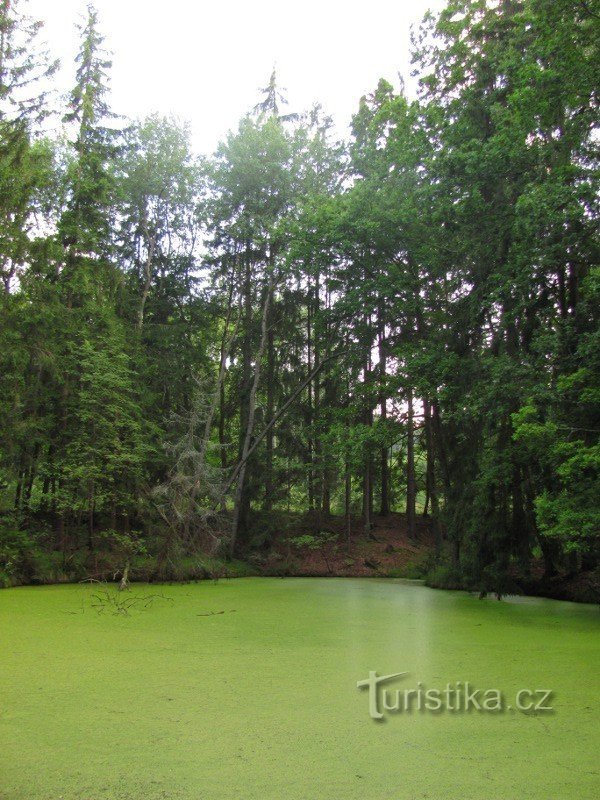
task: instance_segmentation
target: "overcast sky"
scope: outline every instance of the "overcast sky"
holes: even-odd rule
[[[411,23],[418,23],[427,9],[440,10],[444,0],[374,0],[370,2],[346,0],[248,0],[212,0],[208,3],[201,0],[95,0],[106,45],[113,52],[112,103],[114,110],[128,116],[143,116],[154,111],[173,114],[190,122],[195,146],[200,152],[211,152],[237,120],[259,100],[258,88],[267,84],[273,65],[277,68],[279,84],[287,90],[290,111],[305,110],[317,100],[334,119],[343,136],[361,95],[373,89],[381,76],[397,86],[399,71],[407,80],[410,72],[409,49]],[[86,0],[28,0],[29,14],[45,22],[44,36],[53,54],[61,59],[60,88],[65,92],[73,83],[73,59],[78,43],[75,24],[85,10]]]

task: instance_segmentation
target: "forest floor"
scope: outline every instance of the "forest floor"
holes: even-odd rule
[[[392,513],[386,516],[374,516],[371,531],[365,535],[361,518],[353,519],[349,538],[346,531],[344,518],[331,516],[323,519],[316,534],[314,525],[304,519],[289,527],[284,534],[274,536],[274,543],[266,556],[253,559],[262,574],[283,574],[294,576],[312,576],[363,577],[374,576],[420,578],[424,576],[434,548],[434,542],[428,519],[420,517],[417,522],[417,536],[411,539],[408,534],[406,520],[403,514]]]

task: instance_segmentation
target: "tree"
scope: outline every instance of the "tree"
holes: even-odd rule
[[[62,487],[59,502],[67,511],[84,511],[87,519],[88,549],[94,552],[96,520],[99,515],[110,521],[110,529],[128,529],[130,517],[137,512],[145,465],[153,451],[148,443],[147,426],[141,416],[139,402],[135,396],[134,379],[119,324],[109,314],[105,319],[99,318],[91,334],[72,355],[80,371],[78,389],[69,396],[65,457],[62,466]]]
[[[32,224],[32,213],[35,206],[35,193],[45,177],[47,162],[47,147],[33,142],[34,128],[48,114],[47,95],[40,87],[40,83],[50,78],[57,68],[57,62],[52,62],[46,51],[40,48],[37,42],[42,25],[21,12],[21,3],[4,0],[0,5],[0,235],[2,242],[0,257],[0,272],[5,293],[9,293],[14,287],[18,272],[27,261],[29,234]]]
[[[90,261],[106,260],[109,249],[111,212],[115,188],[113,171],[110,163],[116,154],[116,131],[108,125],[113,116],[107,103],[108,85],[108,71],[112,64],[103,48],[104,37],[99,33],[97,12],[91,3],[87,8],[86,22],[79,26],[81,42],[76,59],[76,83],[69,97],[69,108],[63,120],[75,129],[75,138],[72,144],[74,153],[68,172],[70,195],[67,207],[59,223],[59,235],[67,255],[67,278],[86,291],[90,271],[97,273],[97,269],[90,270]]]
[[[441,201],[436,209],[439,222],[438,258],[432,261],[433,275],[449,283],[446,353],[440,353],[438,426],[449,470],[444,509],[450,533],[468,579],[485,588],[505,582],[512,560],[526,561],[535,542],[547,550],[542,531],[537,526],[528,468],[514,440],[513,416],[531,393],[541,391],[556,379],[549,370],[548,354],[561,354],[565,331],[578,328],[562,321],[577,313],[582,282],[592,250],[590,145],[596,112],[590,58],[594,58],[593,20],[579,3],[511,2],[493,8],[476,2],[453,2],[426,28],[417,57],[423,76],[423,95],[435,150],[428,169]],[[559,373],[567,366],[549,356]]]

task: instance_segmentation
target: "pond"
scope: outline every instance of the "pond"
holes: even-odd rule
[[[128,594],[89,586],[25,587],[0,591],[0,797],[4,800],[100,800],[152,800],[159,798],[258,800],[364,799],[529,800],[598,798],[600,738],[598,720],[600,614],[597,607],[532,598],[480,599],[466,593],[431,590],[416,582],[395,580],[250,578],[182,585],[134,586]],[[370,689],[356,687],[374,671],[379,676],[407,673]],[[461,692],[466,683],[481,707],[469,704]],[[370,715],[370,699],[382,719]],[[498,709],[494,692],[503,693]]]

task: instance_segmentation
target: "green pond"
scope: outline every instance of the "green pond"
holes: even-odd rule
[[[582,800],[600,797],[600,737],[598,721],[600,614],[597,607],[530,598],[478,599],[466,593],[431,590],[415,582],[393,580],[248,578],[215,583],[132,587],[128,615],[92,597],[99,590],[85,586],[25,587],[0,591],[0,799],[5,800],[117,800],[152,800],[159,798],[262,800],[328,799],[405,800]],[[502,710],[437,711],[418,706],[385,711],[378,722],[369,715],[369,690],[356,688],[374,670],[380,675],[409,673],[387,683],[389,703],[396,689],[444,689],[459,682],[504,692]],[[553,690],[546,702],[553,711],[507,708],[521,690]]]

